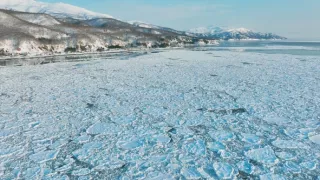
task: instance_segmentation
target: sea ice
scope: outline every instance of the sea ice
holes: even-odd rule
[[[118,133],[119,129],[115,124],[109,123],[104,123],[98,122],[100,123],[97,123],[93,125],[87,129],[87,133],[90,134],[94,135],[101,134],[111,134]]]
[[[281,117],[273,116],[269,116],[263,119],[265,120],[265,121],[271,124],[284,125],[286,125],[289,121],[286,119]]]
[[[224,159],[233,159],[237,157],[237,153],[235,152],[230,152],[223,150],[219,152],[220,156]]]
[[[149,106],[147,107],[143,110],[144,113],[149,114],[155,117],[157,117],[164,116],[167,112],[168,114],[168,110],[164,109],[166,108],[153,106]]]
[[[29,128],[34,128],[40,124],[40,122],[38,121],[34,121],[36,122],[32,122],[28,124],[29,126]]]
[[[217,175],[220,179],[231,179],[235,178],[235,177],[238,173],[239,172],[230,165],[231,164],[221,162],[217,162],[213,164],[213,167]]]
[[[0,177],[4,175],[5,167],[4,168],[3,164],[0,164]]]
[[[181,171],[181,173],[186,179],[191,180],[201,179],[201,176],[199,172],[194,168],[183,168]]]
[[[19,129],[17,128],[11,128],[13,129],[8,129],[0,130],[0,138],[5,137],[7,137],[18,133],[19,131]]]
[[[112,121],[117,123],[120,124],[129,124],[137,119],[135,118],[137,117],[131,116],[114,116],[116,117],[112,117]]]
[[[218,152],[222,151],[226,149],[225,145],[224,145],[221,143],[217,141],[213,142],[208,142],[207,145],[208,149],[214,152]]]
[[[13,155],[15,153],[18,151],[18,148],[12,147],[14,148],[10,148],[0,149],[0,158],[2,158]]]
[[[150,176],[149,177],[145,179],[160,180],[175,180],[175,178],[168,174],[160,173],[156,172],[148,175]]]
[[[257,149],[253,149],[246,152],[245,153],[246,156],[251,159],[266,165],[269,166],[271,166],[277,164],[279,161],[275,155],[274,151],[273,150],[270,146],[265,146],[267,147]]]
[[[232,132],[224,131],[215,131],[217,132],[212,132],[211,137],[217,140],[218,141],[231,141],[235,139],[235,137],[233,133]]]
[[[293,154],[288,152],[276,152],[277,157],[281,158],[279,159],[288,160],[292,160],[296,158],[297,157]]]
[[[287,161],[285,164],[286,169],[290,171],[292,173],[296,174],[301,173],[301,169],[299,165],[291,161]]]
[[[320,83],[318,83],[320,75],[320,57],[306,56],[304,63],[296,59],[301,56],[245,52],[220,51],[196,48],[192,50],[163,50],[158,53],[150,53],[122,61],[121,57],[103,58],[92,60],[82,59],[84,62],[65,62],[34,66],[1,67],[0,74],[0,179],[76,179],[146,179],[171,177],[175,179],[221,179],[225,178],[284,179],[318,177],[320,152],[318,130],[320,126],[319,121]],[[250,66],[241,62],[251,62]],[[180,60],[172,60],[173,56]]]
[[[83,136],[80,136],[77,138],[76,139],[77,142],[80,143],[86,143],[90,141],[90,136],[86,135],[81,135]]]
[[[249,134],[243,133],[241,135],[242,139],[241,140],[247,143],[256,144],[260,143],[260,141],[261,141],[259,137],[253,134]]]
[[[310,148],[306,145],[302,143],[291,140],[284,140],[278,139],[274,141],[273,140],[272,145],[273,145],[279,148],[286,149],[306,149]]]
[[[39,176],[41,172],[41,169],[38,167],[34,167],[36,168],[28,168],[25,172],[24,176],[29,179],[37,179]]]
[[[72,171],[72,175],[75,176],[83,176],[87,175],[91,173],[91,170],[87,168],[83,168],[78,170]]]
[[[86,150],[93,149],[98,149],[102,148],[103,144],[100,142],[91,142],[84,144],[82,147],[82,149],[88,149]]]
[[[315,135],[308,138],[314,143],[320,145],[320,134],[319,134],[317,135]]]
[[[311,171],[316,169],[318,164],[316,160],[312,161],[309,161],[300,163],[300,166],[306,169]]]
[[[84,160],[95,150],[101,149],[103,145],[101,142],[90,142],[85,144],[81,147],[83,148],[78,149],[73,152],[72,151],[72,155],[76,157],[76,158],[80,160]]]
[[[60,152],[56,150],[51,150],[49,151],[45,151],[36,153],[29,156],[29,158],[33,161],[40,163],[41,163],[55,159],[57,155]]]
[[[122,149],[126,150],[130,150],[138,148],[144,145],[144,140],[142,139],[135,139],[128,141],[124,141],[118,142],[118,146]]]
[[[160,135],[156,135],[151,138],[156,142],[156,143],[164,145],[170,143],[171,139],[168,135],[158,134]]]
[[[260,178],[260,180],[286,180],[286,178],[281,175],[269,173],[268,174],[264,174],[259,176]]]
[[[212,168],[204,167],[202,167],[197,169],[198,171],[202,176],[203,177],[206,179],[211,180],[216,179],[216,177],[215,173],[212,166]]]
[[[56,169],[57,172],[64,172],[68,171],[72,169],[72,164],[68,164],[66,165],[65,165],[61,167]]]
[[[183,148],[187,153],[199,156],[205,156],[206,152],[206,150],[205,141],[201,140],[187,140],[189,141],[185,143],[183,147]]]
[[[240,171],[244,172],[248,174],[252,174],[254,171],[254,166],[250,163],[247,161],[239,161],[241,162],[237,163],[237,166],[239,170]]]
[[[124,167],[126,164],[126,162],[118,159],[116,158],[111,158],[113,159],[101,160],[103,161],[99,162],[99,165],[94,167],[95,170],[99,171],[114,170]]]

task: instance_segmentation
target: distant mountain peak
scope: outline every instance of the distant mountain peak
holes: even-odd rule
[[[225,29],[221,27],[210,26],[206,27],[201,27],[192,29],[187,32],[200,34],[211,33],[215,33],[220,32],[224,30]]]
[[[228,29],[229,32],[235,32],[246,33],[251,32],[253,31],[245,28],[236,28],[234,29]]]
[[[254,31],[241,27],[243,28],[236,28],[220,27],[213,26],[210,26],[206,27],[201,27],[192,29],[187,32],[193,33],[202,34],[212,33],[211,34],[223,32],[234,32],[245,33],[252,32]]]
[[[132,21],[128,21],[129,24],[139,27],[151,29],[158,29],[162,27],[155,25],[141,21],[134,20]]]
[[[206,27],[201,27],[192,29],[187,32],[196,36],[204,38],[221,39],[227,40],[234,39],[244,39],[242,40],[249,39],[258,39],[256,40],[265,39],[287,39],[285,38],[272,33],[264,33],[256,32],[252,30],[244,28],[233,28],[221,27],[210,26]]]
[[[63,3],[48,3],[32,0],[1,0],[0,3],[0,8],[3,9],[35,13],[42,13],[49,14],[56,17],[60,18],[64,18],[69,17],[76,19],[80,19],[84,20],[101,17],[102,18],[113,18],[112,16],[105,14],[98,13],[87,10],[83,8]]]

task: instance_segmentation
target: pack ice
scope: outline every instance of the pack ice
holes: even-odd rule
[[[0,179],[117,179],[121,180],[132,179],[319,179],[320,144],[319,140],[320,118],[320,58],[316,56],[304,56],[302,62],[300,56],[280,54],[266,54],[237,51],[194,50],[171,50],[145,54],[141,56],[104,58],[92,61],[63,62],[43,65],[0,67]]]

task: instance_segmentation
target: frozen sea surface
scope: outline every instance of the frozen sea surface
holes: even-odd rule
[[[173,50],[124,59],[120,57],[81,62],[64,62],[39,66],[0,67],[0,179],[172,179],[319,179],[320,171],[320,56],[300,56],[280,54],[263,54],[247,52]]]

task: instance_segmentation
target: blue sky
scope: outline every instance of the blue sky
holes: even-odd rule
[[[62,2],[82,7],[94,11],[111,15],[119,19],[127,21],[132,20],[138,20],[158,25],[170,27],[181,30],[185,30],[193,28],[212,25],[216,26],[237,27],[243,27],[263,32],[271,32],[296,39],[315,39],[320,40],[320,0],[40,0],[47,2]]]

